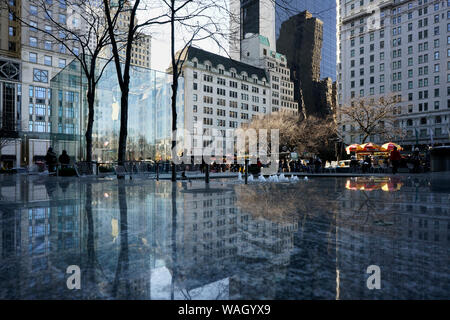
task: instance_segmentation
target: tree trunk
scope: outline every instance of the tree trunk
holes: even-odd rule
[[[94,115],[95,109],[94,111],[95,97],[95,88],[96,87],[91,84],[88,89],[87,95],[88,105],[88,118],[87,129],[85,134],[86,142],[86,161],[90,163],[92,160],[92,146],[93,148],[92,136],[94,119]]]
[[[171,48],[172,70],[172,98],[171,102],[172,116],[172,149],[171,153],[172,159],[172,172],[171,181],[176,183],[176,166],[174,162],[174,158],[176,155],[176,140],[177,120],[176,100],[177,96],[178,84],[178,74],[179,76],[178,64],[176,63],[175,50],[175,10],[175,0],[172,0],[171,3]]]
[[[369,135],[365,135],[362,141],[362,144],[366,143],[367,138],[368,140]]]
[[[176,146],[177,144],[176,139],[177,121],[176,100],[176,96],[178,85],[178,78],[174,76],[172,88],[172,174],[171,181],[174,182],[176,181],[176,166],[174,162],[174,158],[176,155]]]
[[[126,190],[125,185],[123,180],[118,181],[118,194],[119,198],[120,220],[120,230],[119,234],[120,238],[120,249],[115,276],[112,287],[112,294],[115,298],[119,298],[126,299],[130,297],[130,292],[129,263],[129,255],[128,232],[127,202],[126,195]],[[123,292],[120,292],[122,288]]]
[[[87,299],[92,298],[97,296],[97,289],[95,271],[95,263],[96,259],[95,255],[94,224],[92,209],[92,185],[87,183],[86,188],[86,195],[85,208],[88,230],[86,247],[87,255],[87,263],[85,268],[87,276],[86,282],[86,286],[84,288],[88,287],[90,292],[84,297]]]
[[[175,284],[177,280],[177,223],[177,207],[176,202],[177,194],[176,196],[177,190],[177,184],[172,184],[171,202],[172,216],[172,233],[171,237],[172,243],[172,268],[171,291],[171,300],[174,300]]]
[[[123,165],[126,160],[127,135],[128,113],[128,95],[129,89],[128,82],[122,90],[121,101],[121,112],[120,131],[119,140],[118,157],[118,161],[119,165]]]

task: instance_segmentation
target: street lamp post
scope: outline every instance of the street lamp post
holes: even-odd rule
[[[245,162],[245,184],[248,184],[248,163],[249,161],[246,157]]]
[[[205,166],[205,183],[208,184],[209,184],[210,180],[209,172],[210,168],[210,166],[211,165],[207,164]]]

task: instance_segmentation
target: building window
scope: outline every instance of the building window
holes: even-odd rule
[[[33,81],[38,82],[48,83],[48,71],[46,70],[37,69],[33,69]]]
[[[50,50],[51,52],[52,48],[52,42],[50,41],[45,41],[44,46],[44,47],[46,50]]]
[[[37,47],[37,38],[33,37],[29,37],[29,45],[32,47]]]
[[[36,87],[35,90],[35,94],[36,102],[39,103],[45,104],[46,94],[46,88],[40,87]]]
[[[66,65],[66,59],[61,59],[60,57],[58,64],[58,65],[60,68],[64,68]]]
[[[35,107],[35,114],[38,116],[45,116],[45,114],[46,106],[42,104],[36,104]]]
[[[30,52],[29,55],[29,62],[36,63],[37,63],[37,53]]]
[[[46,128],[45,122],[41,121],[36,121],[34,127],[36,132],[45,132]]]
[[[38,11],[37,6],[33,5],[30,5],[30,14],[33,15],[37,15],[38,13]]]
[[[37,32],[37,28],[38,26],[37,22],[33,21],[30,21],[29,23],[30,27],[30,31],[35,32]]]
[[[44,56],[44,64],[48,66],[52,66],[52,57],[50,56]]]

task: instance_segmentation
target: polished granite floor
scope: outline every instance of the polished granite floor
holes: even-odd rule
[[[208,187],[201,181],[172,183],[141,179],[128,180],[13,176],[0,175],[0,299],[450,299],[450,174],[432,174],[417,176],[338,178],[312,178],[296,182],[243,184],[234,179],[212,181]],[[74,265],[80,267],[80,290],[70,290],[67,286],[67,268]],[[370,290],[367,285],[367,268],[372,265],[379,266],[381,288]]]

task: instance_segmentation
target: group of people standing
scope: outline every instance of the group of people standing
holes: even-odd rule
[[[423,165],[423,160],[421,156],[418,148],[415,148],[412,154],[405,157],[403,157],[397,149],[398,148],[394,148],[390,155],[390,159],[392,164],[393,174],[396,174],[402,162],[406,163],[411,173],[419,173],[425,170],[429,167],[429,158]]]
[[[66,168],[69,166],[70,162],[70,156],[68,155],[66,150],[63,150],[61,155],[60,155],[58,159],[57,156],[52,147],[49,147],[47,153],[45,157],[45,161],[49,172],[52,173],[56,172],[56,170],[58,163],[58,161],[61,166],[61,168]]]

